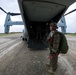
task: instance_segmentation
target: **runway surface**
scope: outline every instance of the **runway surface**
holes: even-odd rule
[[[49,73],[48,74],[46,67],[46,65],[45,64],[49,62],[48,55],[49,55],[49,51],[48,49],[40,50],[33,50],[29,48],[28,49],[28,45],[27,42],[23,42],[20,37],[22,35],[20,34],[14,34],[6,36],[1,36],[0,39],[0,75],[54,75]],[[58,68],[55,75],[76,75],[76,37],[74,36],[66,36],[68,41],[69,46],[69,50],[67,54],[64,55],[62,54],[59,55],[58,64]]]

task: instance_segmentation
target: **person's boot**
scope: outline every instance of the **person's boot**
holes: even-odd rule
[[[56,72],[51,69],[49,69],[48,72],[54,74],[56,74],[54,73]]]
[[[52,69],[51,65],[48,63],[46,65],[47,70],[48,69]]]

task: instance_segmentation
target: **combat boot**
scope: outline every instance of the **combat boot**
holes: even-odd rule
[[[55,74],[55,70],[54,72],[51,68],[50,70],[48,70],[49,73],[54,74]]]
[[[47,70],[52,69],[51,65],[48,63],[47,62],[46,67]]]

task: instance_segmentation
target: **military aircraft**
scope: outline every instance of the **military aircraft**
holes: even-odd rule
[[[28,44],[29,44],[33,47],[34,45],[34,47],[38,46],[38,48],[43,45],[40,44],[40,42],[45,42],[47,35],[49,32],[49,23],[53,22],[51,21],[58,23],[58,22],[63,15],[71,4],[73,4],[76,0],[18,0],[19,5],[21,13],[25,28],[26,28],[26,30],[24,29],[23,33],[24,37],[23,35],[23,40],[26,40],[24,39],[28,40]],[[26,37],[26,33],[27,31],[27,35]],[[45,45],[42,47],[46,47]]]

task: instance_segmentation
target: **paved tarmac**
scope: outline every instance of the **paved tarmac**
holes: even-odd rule
[[[76,38],[75,36],[71,37],[72,36],[66,36],[68,41],[69,46],[69,50],[67,54],[64,55],[62,54],[59,55],[58,66],[58,70],[57,68],[56,74],[51,74],[47,72],[47,69],[45,64],[49,62],[48,55],[49,57],[49,52],[48,48],[43,50],[35,50],[28,48],[28,46],[27,42],[23,42],[20,37],[22,35],[20,34],[12,34],[14,35],[4,36],[0,37],[0,75],[76,75]]]

